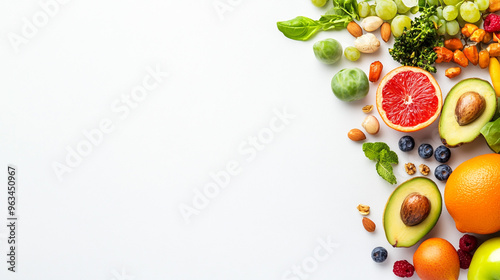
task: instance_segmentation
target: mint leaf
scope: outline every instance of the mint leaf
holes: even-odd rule
[[[390,151],[390,149],[388,145],[382,142],[373,142],[375,143],[366,142],[365,144],[364,142],[362,148],[365,155],[365,156],[371,160],[375,160],[376,161],[380,160],[380,153],[382,150],[386,150]]]
[[[387,162],[384,162],[380,161],[376,163],[376,168],[377,172],[383,179],[392,184],[396,184],[397,183],[396,178],[393,173],[393,169],[391,164]]]
[[[480,131],[481,134],[483,135],[487,142],[489,146],[494,152],[499,153],[500,153],[500,118],[499,118],[492,122],[489,122],[482,127]]]
[[[373,142],[375,143],[365,142],[362,147],[364,153],[366,157],[377,162],[376,167],[377,173],[385,180],[392,184],[397,184],[396,178],[393,172],[392,164],[398,164],[398,158],[397,154],[393,151],[391,151],[389,146],[385,143],[381,142]]]
[[[397,154],[393,151],[383,149],[380,153],[380,161],[382,162],[386,162],[390,164],[398,164],[398,158]]]

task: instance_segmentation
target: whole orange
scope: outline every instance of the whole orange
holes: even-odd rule
[[[457,229],[461,232],[467,232],[481,234],[489,234],[494,233],[500,230],[500,154],[485,154],[470,159],[460,164],[452,173],[447,181],[444,192],[444,201],[447,209],[454,220]]]
[[[458,279],[460,272],[460,263],[458,254],[453,245],[446,240],[441,238],[430,238],[421,243],[421,244],[415,252],[413,256],[413,262],[415,271],[419,277],[423,280],[446,279],[450,280],[454,279],[454,280]]]

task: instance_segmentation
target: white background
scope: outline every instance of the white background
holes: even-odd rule
[[[38,1],[3,0],[0,5],[0,69],[2,98],[0,104],[0,163],[5,183],[7,164],[18,166],[18,273],[7,272],[7,263],[0,261],[0,279],[287,279],[301,279],[286,272],[311,260],[321,240],[335,243],[334,249],[302,279],[398,279],[392,272],[392,263],[403,258],[410,261],[417,246],[408,249],[392,248],[385,239],[381,218],[387,198],[395,187],[382,180],[375,171],[375,163],[365,158],[360,144],[348,140],[346,134],[352,128],[360,128],[365,115],[361,110],[364,105],[373,104],[377,84],[372,84],[368,96],[359,102],[345,103],[335,98],[330,89],[331,77],[342,68],[359,67],[367,72],[370,63],[379,59],[384,65],[383,75],[397,66],[386,51],[393,41],[382,43],[381,50],[351,63],[344,58],[334,66],[323,65],[314,58],[312,44],[323,38],[336,37],[345,48],[355,41],[346,31],[323,32],[306,42],[294,41],[284,37],[276,28],[276,22],[300,15],[317,18],[326,11],[307,1],[244,1],[76,0],[60,5],[48,21],[17,47],[9,41],[13,33],[21,36],[26,23],[44,11]],[[209,174],[222,171],[229,162],[239,163],[239,174],[230,177],[230,183],[187,223],[178,208],[182,205],[193,206],[194,193],[213,181]],[[87,140],[82,132],[96,129],[105,118],[114,126],[81,162],[59,180],[53,168],[55,162],[66,164],[67,151]],[[125,117],[111,108],[149,75],[147,69],[157,67],[170,75]],[[367,141],[384,141],[399,154],[400,163],[394,167],[399,184],[411,177],[404,172],[404,162],[426,163],[433,170],[438,164],[434,159],[422,160],[415,151],[403,154],[397,147],[397,141],[403,135],[382,124],[380,134],[368,137]],[[276,110],[287,112],[295,117],[251,158],[238,148],[249,147],[248,140],[269,129]],[[452,150],[451,168],[474,156],[490,152],[481,137],[474,142]],[[460,236],[443,204],[441,219],[429,235],[447,238],[457,249]],[[490,80],[487,71],[472,66],[451,82],[444,75],[445,66],[439,66],[436,77],[445,95],[458,79],[475,76]],[[370,217],[378,225],[374,234],[364,231],[356,207],[360,202],[372,206]],[[418,145],[426,141],[436,147],[440,144],[437,126],[433,125],[412,135]],[[389,259],[383,265],[373,262],[369,254],[375,246],[383,246],[389,250]],[[7,227],[0,226],[0,260],[6,260]],[[0,188],[0,224],[6,224],[6,188]],[[225,4],[230,10],[217,10],[215,4]],[[466,279],[466,271],[462,270],[460,279]],[[442,192],[445,183],[437,182]]]

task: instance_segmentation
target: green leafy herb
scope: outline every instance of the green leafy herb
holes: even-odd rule
[[[392,184],[396,184],[397,182],[396,178],[393,172],[392,164],[398,164],[398,157],[395,152],[390,150],[389,146],[385,143],[381,142],[377,142],[371,143],[368,142],[363,144],[362,148],[364,153],[366,157],[377,162],[376,165],[376,170],[379,175],[385,180]]]
[[[427,71],[435,73],[436,69],[433,65],[438,55],[434,51],[434,47],[443,45],[443,38],[437,34],[437,26],[430,18],[431,16],[436,15],[436,8],[433,6],[421,6],[419,9],[421,15],[413,20],[409,30],[405,30],[401,36],[395,39],[394,47],[389,49],[389,52],[393,59],[406,66],[414,66],[419,67]]]
[[[393,169],[391,164],[387,162],[384,162],[380,161],[376,163],[376,168],[377,172],[383,179],[392,184],[396,184],[397,182],[396,178],[393,173]]]
[[[378,161],[380,157],[380,154],[382,150],[390,150],[389,146],[385,143],[381,142],[376,142],[374,143],[364,143],[362,147],[363,151],[364,152],[366,157],[372,160]]]
[[[481,134],[483,135],[487,142],[490,148],[496,153],[500,153],[500,118],[497,118],[495,121],[489,122],[480,130]]]
[[[282,32],[287,37],[291,39],[305,41],[309,39],[318,32],[322,30],[338,30],[346,28],[349,22],[355,19],[359,20],[359,16],[357,2],[356,0],[333,0],[333,7],[328,10],[325,15],[321,16],[319,20],[314,20],[303,16],[299,16],[290,20],[277,22],[278,30]]]
[[[398,158],[397,154],[389,149],[385,149],[380,151],[380,161],[381,161],[393,164],[398,164]]]

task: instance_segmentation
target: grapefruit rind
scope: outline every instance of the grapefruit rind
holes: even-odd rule
[[[398,131],[405,132],[411,132],[420,130],[430,125],[439,117],[441,110],[443,102],[442,101],[442,93],[438,83],[430,73],[420,68],[411,66],[402,66],[392,70],[384,76],[377,89],[376,96],[376,101],[377,109],[382,120],[390,127]],[[390,121],[384,109],[382,108],[383,104],[383,89],[387,82],[387,81],[391,80],[394,76],[404,71],[408,71],[417,72],[421,73],[427,76],[429,80],[435,89],[435,93],[438,99],[438,106],[434,115],[426,121],[414,126],[402,126],[394,123]]]

